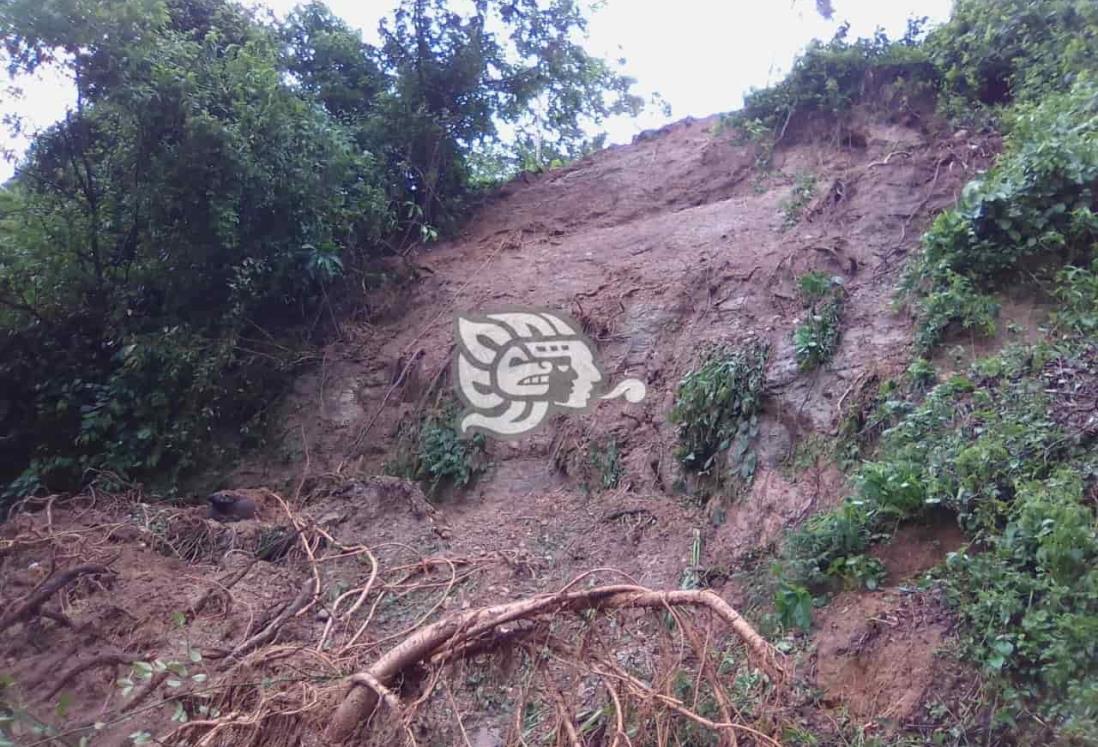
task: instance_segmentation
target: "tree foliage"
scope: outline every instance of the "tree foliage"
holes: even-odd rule
[[[912,21],[903,37],[896,41],[890,40],[883,31],[877,31],[872,38],[848,39],[849,25],[841,26],[833,39],[825,43],[814,39],[795,62],[787,77],[776,85],[746,94],[744,108],[733,117],[734,124],[756,122],[771,128],[783,128],[793,115],[820,112],[835,115],[845,112],[855,103],[863,100],[868,88],[900,80],[915,84],[937,85],[937,74],[920,42],[923,26],[922,21]]]
[[[518,122],[535,98],[548,103],[539,125],[547,139],[568,146],[579,141],[581,121],[632,107],[628,81],[578,45],[585,18],[574,2],[476,2],[464,16],[433,0],[406,0],[384,27],[384,44],[374,49],[318,2],[302,6],[278,24],[227,0],[11,0],[0,6],[0,22],[10,73],[32,72],[42,65],[62,66],[76,83],[77,106],[36,139],[13,179],[0,190],[0,402],[2,482],[17,478],[11,492],[74,486],[96,469],[128,476],[179,474],[223,435],[251,431],[296,359],[291,331],[311,329],[334,281],[365,259],[398,249],[450,220],[470,187],[469,164],[479,146],[500,142],[499,124]]]
[[[1049,93],[1066,91],[1079,81],[1092,76],[1098,65],[1098,6],[1090,0],[958,0],[949,21],[929,36],[927,46],[931,57],[942,74],[945,91],[961,97],[963,106],[1037,101]]]

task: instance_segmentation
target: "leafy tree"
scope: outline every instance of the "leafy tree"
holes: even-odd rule
[[[299,7],[284,24],[273,24],[229,0],[10,0],[0,6],[0,29],[11,73],[30,72],[45,64],[64,66],[76,84],[77,104],[65,119],[41,134],[0,196],[0,419],[0,482],[15,480],[8,492],[77,486],[93,469],[134,476],[182,474],[223,435],[254,431],[254,420],[278,392],[294,359],[292,330],[309,329],[348,261],[356,262],[406,244],[406,236],[453,215],[453,204],[471,189],[471,164],[481,144],[502,142],[496,125],[517,120],[536,96],[549,103],[542,124],[547,142],[576,144],[582,120],[632,106],[627,82],[573,41],[585,22],[577,6],[564,0],[539,8],[537,2],[477,2],[466,16],[450,13],[442,1],[408,0],[395,12],[380,49],[372,48],[318,2]]]
[[[4,306],[5,355],[0,374],[11,400],[6,431],[19,435],[5,464],[37,459],[22,488],[60,471],[72,482],[92,466],[122,472],[188,464],[193,442],[204,440],[222,417],[246,418],[256,410],[270,379],[263,356],[245,354],[244,330],[261,319],[268,323],[299,319],[339,261],[340,250],[379,233],[388,211],[374,166],[331,119],[284,84],[274,36],[233,4],[152,3],[147,0],[106,4],[59,0],[43,7],[8,5],[4,17],[8,50],[27,71],[50,59],[67,66],[77,84],[77,109],[37,138],[5,200],[0,238],[0,305]]]
[[[452,217],[443,206],[462,191],[470,178],[469,159],[479,150],[501,141],[499,126],[520,126],[541,145],[539,157],[579,156],[588,145],[582,127],[585,120],[597,122],[612,114],[638,111],[642,101],[628,92],[633,81],[616,73],[607,62],[588,54],[575,38],[587,28],[582,8],[572,0],[554,0],[547,4],[532,0],[477,0],[468,14],[455,13],[444,0],[403,0],[392,19],[382,25],[382,62],[394,81],[382,120],[392,162],[400,174],[404,199],[415,204],[426,221],[444,223]]]
[[[285,65],[302,89],[323,104],[325,109],[345,124],[359,126],[377,110],[377,96],[388,89],[388,80],[376,59],[376,51],[362,40],[360,34],[352,29],[320,2],[311,2],[297,7],[288,17],[280,30],[285,49]]]

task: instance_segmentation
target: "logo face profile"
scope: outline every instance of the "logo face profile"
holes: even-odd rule
[[[592,399],[612,399],[622,395],[631,403],[641,402],[646,393],[645,383],[637,379],[626,379],[608,393],[603,394],[604,374],[597,361],[591,341],[578,330],[582,328],[564,314],[545,310],[508,310],[475,315],[458,315],[455,326],[454,378],[459,396],[467,407],[459,424],[463,434],[480,433],[503,439],[522,436],[542,424],[549,414],[558,411],[584,411],[592,404]]]

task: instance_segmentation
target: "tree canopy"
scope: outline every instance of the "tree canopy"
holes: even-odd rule
[[[0,480],[14,493],[76,485],[98,472],[130,477],[180,474],[231,433],[255,434],[260,417],[296,359],[292,335],[312,329],[331,286],[355,266],[450,227],[471,189],[470,163],[482,149],[502,147],[501,129],[524,121],[538,101],[537,136],[563,154],[583,147],[583,122],[638,107],[628,79],[582,49],[585,14],[573,0],[476,0],[465,13],[454,13],[443,0],[404,0],[383,24],[383,44],[374,48],[318,1],[299,7],[282,23],[227,0],[10,0],[0,5],[0,25],[10,74],[29,73],[44,65],[62,66],[76,83],[77,105],[64,119],[40,134],[0,194],[0,418]]]

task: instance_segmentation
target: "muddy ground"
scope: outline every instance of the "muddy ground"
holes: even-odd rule
[[[22,744],[44,743],[32,724],[70,730],[116,714],[146,683],[123,692],[130,659],[186,663],[187,677],[217,683],[234,660],[270,679],[262,697],[310,707],[308,719],[284,715],[226,743],[316,740],[342,674],[364,666],[420,619],[553,590],[591,569],[615,569],[599,579],[678,589],[697,537],[712,588],[750,618],[758,605],[736,572],[806,517],[839,501],[848,489],[845,473],[825,458],[801,459],[805,445],[833,437],[845,402],[863,381],[899,373],[910,361],[911,324],[891,306],[898,273],[934,214],[955,201],[963,184],[989,163],[999,145],[994,138],[945,131],[928,115],[895,122],[864,114],[843,130],[819,122],[789,127],[767,168],[760,168],[760,148],[719,129],[716,118],[678,123],[549,173],[516,179],[488,199],[457,238],[418,253],[416,281],[365,291],[314,369],[301,377],[279,411],[273,445],[239,465],[222,487],[247,490],[261,510],[255,519],[227,525],[208,520],[203,507],[173,508],[96,495],[35,501],[1,528],[2,605],[11,611],[42,582],[81,562],[102,566],[76,579],[41,608],[50,614],[17,621],[0,633],[5,700],[19,705]],[[640,377],[649,390],[643,403],[604,402],[583,415],[556,418],[532,437],[488,444],[488,469],[472,485],[428,503],[413,485],[378,476],[398,454],[400,423],[415,421],[448,381],[455,313],[515,306],[561,309],[584,324],[612,381]],[[881,593],[844,593],[826,609],[810,647],[809,670],[826,706],[865,722],[916,721],[950,635],[950,620],[939,602],[914,591],[913,580],[962,541],[949,526],[913,529],[881,552],[890,574]],[[672,457],[677,433],[667,419],[677,384],[709,343],[735,343],[760,337],[772,345],[754,481],[741,496],[718,502],[699,500]],[[321,644],[333,606],[315,603],[286,620],[261,650],[237,651],[311,582],[309,558],[296,541],[295,522],[313,522],[346,547],[369,547],[382,567],[397,571],[425,557],[463,561],[423,571],[429,586],[412,588],[391,608],[381,606],[368,636],[350,644],[352,629],[332,633],[345,655],[337,659]],[[798,371],[790,335],[802,311],[795,280],[810,269],[840,277],[848,295],[842,342],[832,363],[809,375]],[[182,743],[199,742],[204,729],[173,722],[172,690],[161,682],[121,719],[69,735],[64,743],[127,744],[141,731]],[[515,700],[506,694],[467,702],[462,734],[477,747],[503,742]],[[314,573],[337,596],[366,582],[370,569],[357,549]],[[615,489],[600,490],[587,459],[588,447],[613,440],[621,452],[622,477]],[[190,700],[192,724],[200,704],[222,715],[254,709],[256,692],[221,691]],[[795,226],[782,213],[799,175],[815,176],[816,194]],[[416,727],[429,743],[446,744],[455,734],[428,720]],[[308,685],[289,673],[316,672]]]

